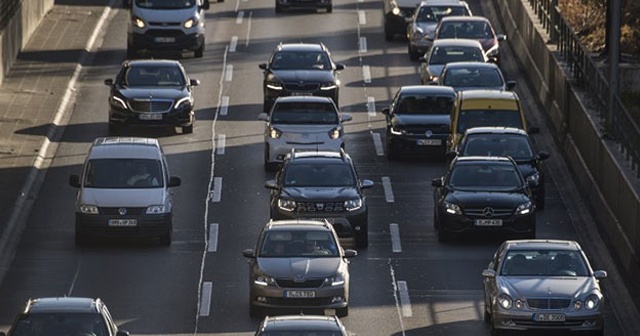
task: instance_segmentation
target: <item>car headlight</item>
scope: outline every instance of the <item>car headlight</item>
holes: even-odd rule
[[[128,109],[124,100],[116,96],[111,96],[109,100],[109,101],[111,105],[121,109]]]
[[[593,310],[595,309],[599,306],[600,300],[599,296],[596,295],[596,294],[592,294],[588,296],[585,301],[584,304],[585,309],[589,310]]]
[[[444,207],[446,212],[450,214],[461,215],[462,213],[462,212],[459,206],[455,204],[446,202],[444,202]]]
[[[283,85],[281,83],[275,82],[270,82],[266,84],[266,87],[272,90],[283,90]]]
[[[146,210],[146,214],[160,214],[169,213],[170,211],[170,207],[167,205],[151,205],[153,206],[149,206]]]
[[[136,16],[135,15],[132,19],[132,22],[135,27],[140,28],[140,29],[145,28],[146,25],[144,21],[140,18]]]
[[[533,211],[533,203],[529,201],[529,202],[524,203],[519,205],[516,209],[516,214],[519,215],[524,215],[528,214]]]
[[[391,127],[390,129],[390,133],[396,135],[402,135],[404,132],[404,130],[396,128],[397,127]]]
[[[497,300],[500,306],[501,307],[505,309],[511,309],[513,306],[513,302],[512,298],[508,295],[504,293],[500,293],[502,294],[498,295]]]
[[[538,185],[540,182],[540,177],[541,177],[539,172],[537,172],[531,175],[526,178],[527,182],[531,185]]]
[[[320,86],[320,90],[325,91],[332,90],[337,88],[337,84],[335,83],[325,83]]]
[[[325,284],[328,284],[332,286],[341,286],[345,284],[345,280],[343,275],[341,273],[337,273],[336,275],[329,277],[325,278]]]
[[[344,208],[348,211],[354,211],[360,209],[363,205],[363,200],[360,198],[356,198],[358,199],[353,199],[345,201],[344,204]]]
[[[270,127],[269,130],[269,137],[275,139],[277,139],[281,137],[282,133],[283,132],[274,127]]]
[[[516,299],[514,302],[514,306],[515,308],[520,310],[524,308],[524,301],[520,299]]]
[[[178,109],[182,107],[187,104],[190,105],[191,105],[192,101],[191,102],[191,97],[187,96],[178,100],[177,101],[175,104],[174,109]]]
[[[88,205],[84,204],[79,206],[79,212],[85,214],[99,214],[98,207],[94,205]]]
[[[421,28],[416,28],[416,29],[413,34],[413,40],[419,40],[425,37],[425,36]]]
[[[394,7],[391,12],[392,12],[393,15],[397,15],[396,16],[401,14],[400,8],[398,7]]]
[[[199,22],[197,17],[193,17],[184,22],[183,26],[185,27],[183,28],[189,29],[198,25],[198,21]]]
[[[499,55],[499,44],[497,43],[493,46],[486,52],[485,53],[487,57],[495,57]]]
[[[278,198],[278,208],[285,211],[294,211],[296,207],[296,202],[292,200],[284,199],[280,198],[279,200]]]
[[[339,126],[329,131],[329,135],[330,139],[335,140],[340,138],[342,134],[342,128]]]
[[[433,82],[437,82],[439,78],[439,77],[434,75],[430,75],[429,77],[429,81]]]
[[[276,284],[276,282],[274,278],[266,275],[257,275],[255,279],[254,280],[254,284],[262,286],[275,286]]]

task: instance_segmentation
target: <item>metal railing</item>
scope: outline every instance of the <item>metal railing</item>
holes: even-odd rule
[[[636,172],[636,176],[640,178],[640,128],[622,102],[619,96],[615,97],[613,105],[613,113],[607,113],[609,94],[609,78],[596,63],[586,49],[580,42],[578,38],[557,6],[558,0],[528,0],[531,6],[550,38],[551,42],[556,44],[560,52],[564,58],[577,85],[583,87],[599,106],[599,114],[604,121],[603,126],[606,130],[606,135],[618,143],[620,151],[631,164],[631,168]],[[606,120],[611,116],[614,120]],[[608,129],[606,125],[613,125]]]
[[[12,18],[16,13],[20,7],[22,0],[0,0],[0,31],[4,30]]]

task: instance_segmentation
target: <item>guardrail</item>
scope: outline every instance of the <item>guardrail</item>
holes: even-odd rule
[[[636,172],[636,177],[640,177],[640,128],[621,101],[619,96],[615,97],[613,104],[613,113],[607,113],[609,94],[609,77],[603,73],[584,46],[583,46],[557,6],[558,0],[529,0],[530,4],[550,38],[550,42],[555,44],[567,63],[569,69],[577,84],[585,89],[598,105],[599,114],[603,121],[603,127],[606,131],[606,135],[618,143],[620,151],[631,164],[631,169]],[[610,116],[614,120],[607,120]],[[610,129],[605,125],[611,125]]]

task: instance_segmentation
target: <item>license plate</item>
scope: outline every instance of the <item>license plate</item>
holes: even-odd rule
[[[478,219],[476,220],[475,221],[475,225],[478,226],[502,226],[502,220],[500,219]]]
[[[162,118],[162,114],[156,113],[152,113],[154,114],[140,114],[139,117],[142,120],[161,120]]]
[[[290,291],[285,291],[285,297],[288,298],[315,298],[315,291],[294,290],[288,290]]]
[[[154,42],[159,43],[174,43],[175,41],[175,37],[155,37],[154,40]]]
[[[566,318],[565,314],[534,314],[533,317],[534,321],[541,322],[563,322],[567,319]]]
[[[110,219],[108,223],[110,227],[111,226],[122,227],[127,227],[136,226],[137,224],[137,220],[135,219]]]
[[[417,145],[422,146],[438,146],[442,145],[442,140],[440,139],[418,139],[417,141]]]
[[[292,92],[291,95],[294,96],[309,96],[313,95],[311,93],[301,92]]]

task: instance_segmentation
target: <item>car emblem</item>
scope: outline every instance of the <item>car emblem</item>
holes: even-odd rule
[[[547,292],[548,295],[552,295],[553,294],[550,288],[551,287],[548,287]]]
[[[322,203],[316,203],[316,206],[318,210],[323,210],[324,208],[324,204]]]
[[[306,281],[305,276],[300,274],[296,274],[298,275],[295,275],[294,280],[295,283],[299,283],[304,282]]]
[[[433,131],[431,130],[427,130],[425,133],[426,137],[431,137],[433,135]]]
[[[483,209],[483,215],[488,218],[491,218],[493,216],[494,212],[493,208],[487,207]]]
[[[125,208],[119,208],[118,211],[119,214],[123,216],[126,215],[127,211],[127,209]]]
[[[299,82],[300,85],[304,85],[304,81],[302,80],[300,81]]]

